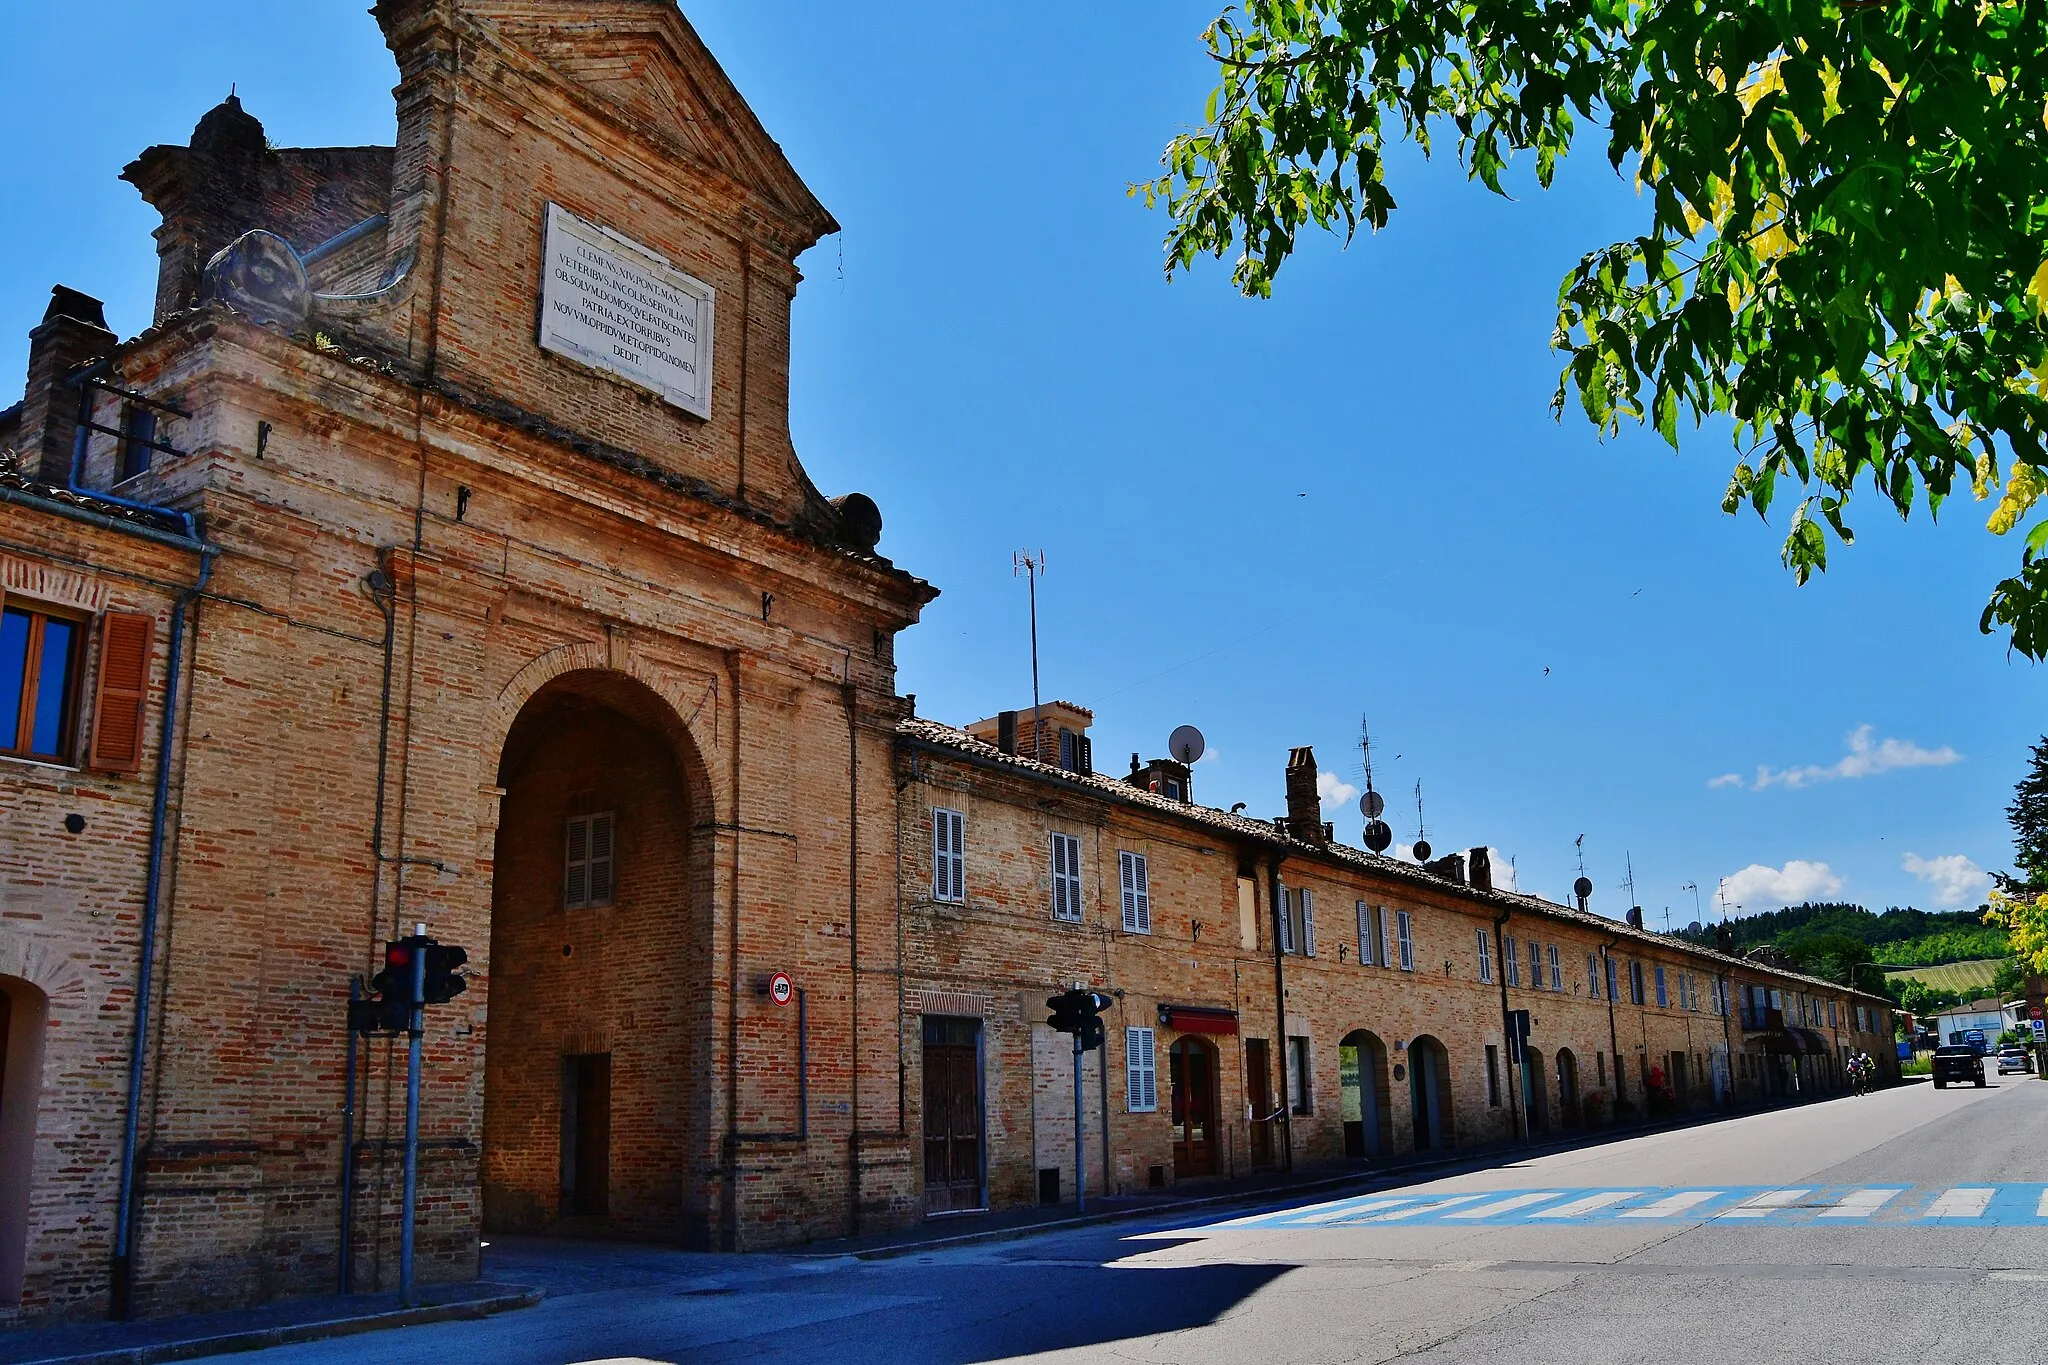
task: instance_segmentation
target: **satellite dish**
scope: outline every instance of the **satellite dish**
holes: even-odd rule
[[[1384,811],[1384,800],[1377,791],[1369,790],[1362,795],[1359,803],[1361,811],[1368,821],[1377,821]]]
[[[1176,728],[1170,735],[1168,746],[1170,755],[1183,765],[1191,766],[1200,760],[1206,750],[1205,738],[1199,729],[1191,725],[1183,725]]]
[[[1573,888],[1575,895],[1581,898],[1590,897],[1594,889],[1592,881],[1585,876],[1581,876],[1574,881]]]
[[[1393,838],[1392,830],[1386,823],[1374,818],[1364,828],[1364,842],[1367,848],[1375,853],[1384,853],[1391,845]]]
[[[1416,861],[1421,862],[1428,860],[1432,850],[1426,840],[1419,839],[1411,846],[1411,853]]]
[[[1687,932],[1693,935],[1699,935],[1702,931],[1702,926],[1699,920],[1694,920],[1688,925]]]

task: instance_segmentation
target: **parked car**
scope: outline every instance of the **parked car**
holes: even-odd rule
[[[1935,1052],[1932,1063],[1933,1084],[1938,1090],[1951,1082],[1961,1083],[1968,1082],[1980,1087],[1987,1086],[1983,1057],[1976,1048],[1967,1044],[1941,1046]]]
[[[2025,1073],[2031,1069],[2030,1058],[2025,1050],[2015,1045],[2008,1044],[2000,1049],[1998,1056],[1998,1072],[2001,1076],[2010,1073]]]

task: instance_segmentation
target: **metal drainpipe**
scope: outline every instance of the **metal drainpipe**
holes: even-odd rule
[[[173,609],[164,691],[139,942],[135,1014],[127,1091],[127,1110],[123,1133],[117,1223],[111,1267],[110,1316],[123,1321],[132,1315],[135,1170],[138,1145],[141,1095],[145,1072],[156,937],[167,825],[168,794],[187,611],[204,591],[218,550],[202,548],[198,578],[192,587],[181,594]]]
[[[1283,855],[1276,852],[1269,867],[1269,899],[1273,930],[1274,979],[1276,1002],[1276,1049],[1278,1060],[1279,1094],[1277,1113],[1282,1139],[1282,1171],[1292,1172],[1291,1103],[1288,1081],[1288,1040],[1286,1032],[1286,999],[1281,929],[1280,872]]]
[[[850,653],[846,651],[846,679],[843,689],[849,744],[849,845],[848,858],[850,1045],[851,1069],[849,1144],[849,1235],[858,1236],[861,1231],[861,1062],[859,996],[860,961],[859,906],[860,845],[858,695],[851,678]],[[807,1133],[807,1100],[800,1082],[799,1128]]]
[[[1727,1092],[1724,1103],[1732,1109],[1736,1098],[1736,1073],[1732,1035],[1732,991],[1728,973],[1724,970],[1718,974],[1721,998],[1717,1003],[1721,1006],[1724,1029],[1724,1043],[1726,1048]]]
[[[1618,938],[1613,938],[1601,947],[1602,966],[1606,979],[1604,983],[1610,1027],[1610,1055],[1612,1061],[1616,1108],[1626,1100],[1624,1067],[1618,1047],[1618,1029],[1615,1016],[1615,996],[1619,983],[1619,973],[1612,968],[1611,949],[1618,944]]]
[[[1511,1113],[1511,1125],[1521,1138],[1528,1139],[1520,1110],[1508,996],[1507,992],[1505,942],[1502,931],[1511,918],[1511,910],[1504,910],[1494,922],[1495,950],[1499,968],[1497,975],[1501,1005],[1503,1029],[1503,1045]]]

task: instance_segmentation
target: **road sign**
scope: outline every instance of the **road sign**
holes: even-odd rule
[[[2030,1021],[2035,1038],[2037,1042],[2048,1041],[2048,1024],[2039,1018],[2035,1018]]]
[[[791,978],[786,972],[778,971],[771,976],[769,983],[769,996],[779,1006],[786,1006],[794,998],[794,986]]]
[[[2030,1019],[2036,1021],[2041,1021],[2044,1017],[2044,1011],[2042,1007],[2038,1006],[2034,1006],[2029,1010]]]

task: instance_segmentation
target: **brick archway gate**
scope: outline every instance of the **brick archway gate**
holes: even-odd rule
[[[485,1231],[575,1232],[703,1242],[713,1196],[692,1175],[715,1167],[712,1090],[712,804],[700,754],[682,721],[663,697],[625,672],[593,668],[561,672],[532,693],[509,726],[498,767],[501,797],[493,873],[484,1074],[482,1193]]]

